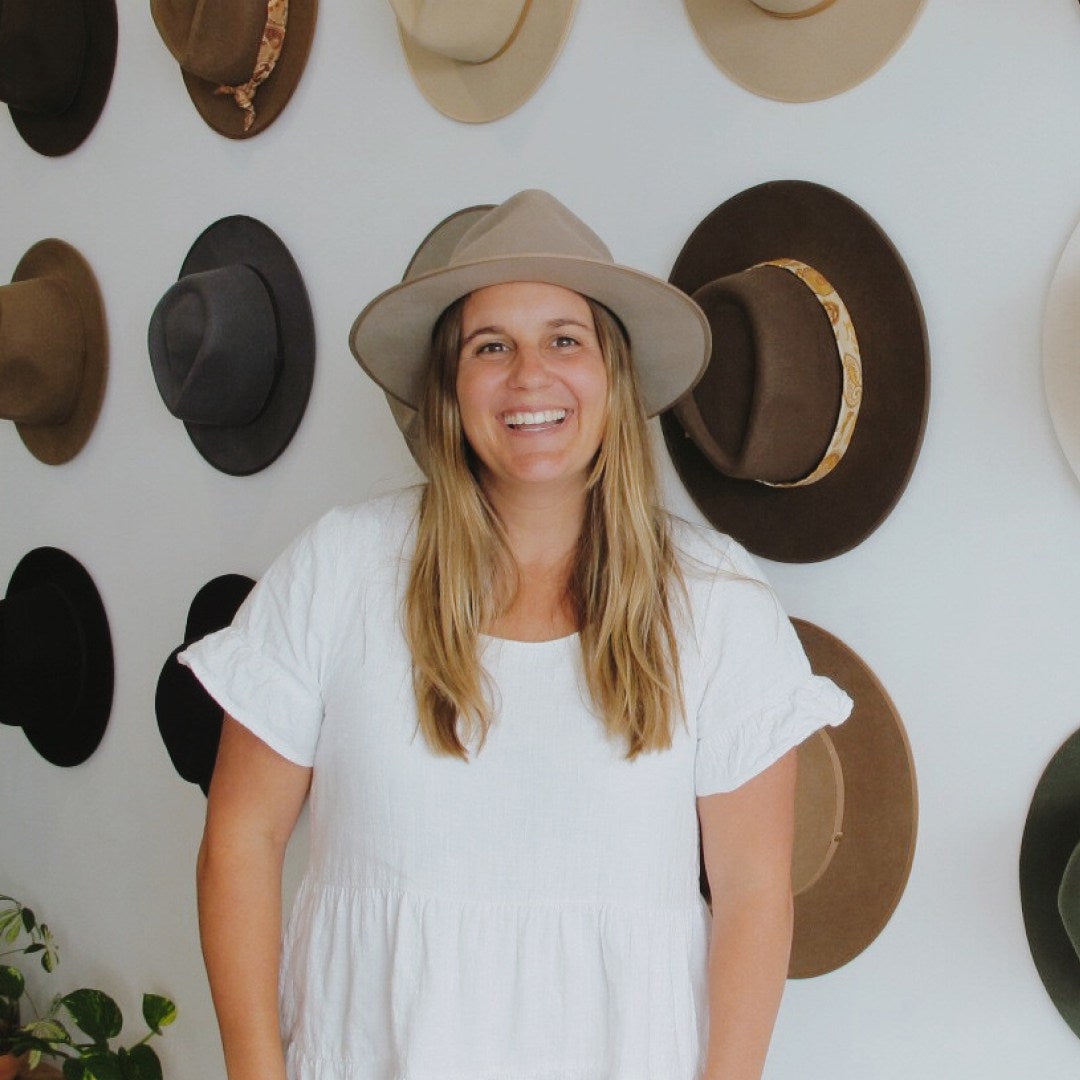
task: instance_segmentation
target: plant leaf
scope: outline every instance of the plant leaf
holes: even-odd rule
[[[31,933],[34,929],[36,925],[36,918],[34,913],[30,908],[23,907],[21,913],[22,924],[27,933]]]
[[[65,1080],[86,1080],[87,1072],[80,1060],[75,1058],[66,1058],[63,1063],[62,1070]]]
[[[65,995],[62,1002],[79,1028],[97,1043],[103,1043],[119,1034],[123,1024],[122,1013],[114,1000],[103,992],[87,988],[82,988]],[[104,1076],[98,1080],[107,1080]]]
[[[144,993],[142,1005],[143,1017],[148,1027],[156,1034],[162,1034],[161,1029],[173,1023],[176,1018],[177,1010],[174,1002],[168,998],[158,995]]]
[[[17,923],[21,920],[18,907],[13,907],[0,911],[0,933],[6,934],[12,923]]]
[[[125,1080],[125,1075],[118,1056],[109,1050],[92,1050],[83,1054],[81,1061],[84,1071],[82,1075],[83,1080]]]
[[[35,1037],[54,1043],[71,1043],[71,1037],[64,1026],[60,1021],[50,1018],[44,1018],[33,1022],[26,1026],[26,1030]]]
[[[0,966],[0,997],[17,999],[21,997],[25,989],[25,980],[19,969],[9,966]]]
[[[135,1045],[127,1054],[125,1074],[125,1080],[163,1080],[162,1068],[156,1052],[146,1043]]]

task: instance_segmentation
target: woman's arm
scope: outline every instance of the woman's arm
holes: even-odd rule
[[[309,788],[311,770],[287,761],[231,717],[226,715],[209,794],[206,824],[198,858],[197,875],[200,931],[203,951],[222,1040],[229,1080],[286,1080],[280,1034],[277,997],[281,930],[281,874],[285,850]]]
[[[704,858],[712,899],[712,929],[709,960],[709,1038],[704,1080],[760,1080],[788,968],[792,930],[791,855],[793,839],[796,754],[794,750],[735,791],[697,798]]]

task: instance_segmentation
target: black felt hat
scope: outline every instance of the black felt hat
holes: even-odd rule
[[[178,655],[190,644],[213,632],[229,625],[243,601],[254,586],[253,579],[241,575],[227,574],[212,579],[199,590],[189,608],[182,644],[172,651],[162,668],[156,689],[155,708],[159,730],[174,767],[183,779],[196,784],[207,794],[215,762],[223,718],[223,709],[205,690],[190,670],[177,661]]]
[[[885,233],[859,205],[828,187],[801,181],[774,181],[749,189],[724,202],[698,225],[681,251],[669,280],[701,303],[712,329],[712,357],[703,378],[660,422],[677,473],[704,516],[756,554],[781,561],[806,562],[832,557],[860,543],[885,519],[901,495],[915,465],[926,421],[929,395],[929,347],[918,294],[901,257]]]
[[[0,100],[6,102],[18,132],[29,146],[46,156],[59,156],[70,152],[83,142],[98,120],[110,89],[117,48],[117,16],[115,0],[4,0],[0,5]]]
[[[71,767],[85,761],[99,745],[110,715],[113,691],[113,654],[108,621],[99,593],[85,568],[68,553],[52,547],[41,547],[27,553],[16,566],[0,605],[0,723],[21,727],[34,748],[52,764]]]
[[[159,392],[169,411],[182,420],[195,447],[212,466],[232,475],[248,475],[266,467],[280,455],[296,432],[305,410],[313,380],[315,353],[314,324],[307,291],[297,265],[278,236],[264,224],[244,215],[218,220],[197,238],[182,265],[179,278],[157,303],[149,325],[148,342],[152,368]]]

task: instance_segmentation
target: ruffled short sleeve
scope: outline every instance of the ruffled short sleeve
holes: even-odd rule
[[[282,756],[299,765],[312,765],[323,715],[323,684],[329,653],[335,639],[335,577],[341,544],[336,512],[332,512],[301,534],[273,563],[239,609],[231,625],[196,642],[179,655],[179,661],[188,666],[222,708]]]
[[[772,764],[822,726],[841,724],[852,710],[851,698],[828,678],[814,675],[795,631],[775,595],[746,551],[732,543],[726,554],[729,565],[711,585],[704,617],[698,629],[702,652],[704,684],[697,713],[695,788],[698,796],[734,790]]]

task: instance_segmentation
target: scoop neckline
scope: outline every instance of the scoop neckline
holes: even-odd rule
[[[557,638],[532,641],[500,637],[481,633],[480,637],[481,641],[516,647],[549,647],[564,644],[575,641],[580,637],[580,631],[575,631]]]

